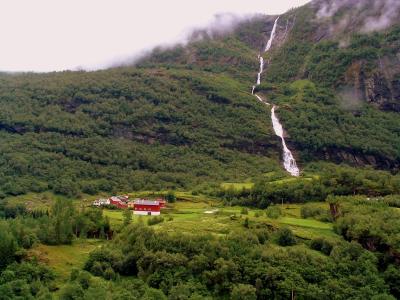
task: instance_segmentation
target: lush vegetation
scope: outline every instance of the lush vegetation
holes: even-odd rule
[[[155,50],[134,66],[95,72],[67,72],[47,74],[0,74],[0,299],[250,299],[400,299],[400,177],[396,172],[400,164],[400,121],[396,112],[396,103],[366,103],[358,94],[361,84],[356,80],[381,80],[378,69],[393,59],[400,49],[398,28],[375,34],[346,34],[346,42],[326,33],[327,25],[316,20],[312,6],[304,6],[281,17],[279,31],[286,22],[285,37],[278,33],[279,46],[266,55],[269,62],[264,82],[255,91],[278,106],[278,114],[287,132],[287,142],[301,165],[302,177],[289,178],[280,165],[281,143],[272,131],[268,107],[256,101],[250,92],[258,68],[257,53],[263,48],[274,18],[260,16],[240,23],[229,32],[197,31],[187,45]],[[128,210],[89,208],[92,198],[122,191],[135,192],[132,196],[165,195],[169,206],[157,217],[136,217]]]
[[[397,169],[400,161],[400,137],[398,129],[400,125],[398,114],[393,112],[383,112],[359,101],[350,99],[346,103],[342,98],[337,98],[329,88],[322,88],[307,80],[296,81],[291,84],[280,84],[276,85],[266,84],[260,86],[257,90],[268,95],[272,102],[279,105],[278,114],[284,124],[293,146],[298,152],[302,162],[313,161],[319,158],[326,159],[336,162],[346,162],[355,166],[370,165],[384,169]]]
[[[118,223],[112,222],[113,240],[106,240],[104,225],[109,223],[101,209],[75,209],[69,200],[57,200],[48,211],[34,213],[20,205],[3,207],[3,216],[9,216],[1,221],[0,255],[3,259],[0,268],[0,288],[6,299],[15,297],[32,298],[90,299],[94,297],[102,299],[214,299],[262,299],[266,297],[280,299],[294,296],[301,299],[319,299],[323,298],[352,299],[360,298],[393,299],[399,296],[398,283],[400,276],[398,265],[400,249],[398,242],[400,212],[395,207],[397,197],[329,196],[326,204],[313,202],[300,206],[270,206],[265,210],[249,208],[224,206],[217,200],[207,201],[193,196],[196,202],[181,202],[178,194],[178,201],[168,205],[163,217],[149,218],[127,216],[126,211],[110,211],[119,215]],[[103,244],[85,243],[85,237],[104,238]],[[333,219],[328,204],[337,206],[338,215]],[[66,260],[77,255],[82,256],[83,260],[72,259],[66,265]],[[55,246],[46,246],[41,244],[59,244]],[[80,249],[88,249],[89,255]]]
[[[400,194],[400,178],[398,175],[394,176],[388,172],[369,169],[356,169],[346,166],[338,166],[331,164],[311,164],[305,171],[305,176],[298,179],[266,177],[258,180],[256,184],[250,188],[236,189],[220,189],[214,193],[219,197],[225,199],[226,203],[232,205],[241,205],[254,206],[262,208],[266,208],[272,204],[287,203],[304,203],[314,201],[323,201],[330,196],[365,195],[373,197],[380,196],[396,195]],[[392,199],[393,205],[397,203],[395,199]],[[390,199],[386,200],[390,203]]]
[[[279,153],[267,118],[258,118],[268,112],[244,91],[243,85],[225,76],[199,72],[155,70],[141,70],[127,68],[91,73],[65,73],[38,75],[5,76],[0,78],[0,134],[2,142],[0,146],[0,196],[23,194],[30,191],[38,192],[49,190],[72,197],[82,193],[95,194],[101,191],[127,191],[149,189],[193,187],[205,183],[241,180],[279,168],[275,158]]]
[[[396,286],[392,285],[400,277],[397,267],[390,265],[384,277],[379,271],[378,259],[356,243],[341,242],[333,245],[323,238],[312,241],[311,248],[320,251],[325,255],[320,255],[304,247],[295,247],[286,249],[270,247],[272,236],[267,229],[257,226],[249,226],[245,235],[232,233],[224,238],[218,238],[211,236],[189,236],[178,234],[166,235],[139,224],[126,228],[110,246],[92,252],[86,264],[85,269],[108,280],[114,280],[119,276],[136,276],[151,287],[158,289],[170,299],[198,299],[203,298],[218,299],[228,296],[233,299],[261,299],[267,297],[276,299],[287,298],[292,294],[301,299],[317,299],[334,297],[340,299],[383,297],[390,300],[389,290],[395,291]],[[276,233],[277,243],[284,247],[296,245],[297,241],[290,229],[284,228]]]

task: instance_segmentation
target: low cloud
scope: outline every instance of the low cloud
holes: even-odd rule
[[[343,13],[343,17],[338,25],[338,29],[346,30],[348,26],[352,26],[357,25],[357,29],[364,33],[375,31],[384,30],[398,21],[400,14],[400,0],[319,0],[314,2],[317,7],[317,17],[320,19],[332,17],[339,13]]]

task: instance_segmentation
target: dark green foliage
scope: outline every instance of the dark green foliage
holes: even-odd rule
[[[150,226],[158,224],[164,222],[164,218],[161,216],[154,216],[156,217],[152,217],[147,220],[147,224]]]
[[[320,207],[309,205],[305,204],[307,205],[302,206],[300,211],[301,213],[302,218],[314,218],[321,221],[327,222],[331,221],[331,218],[330,211],[327,210]]]
[[[379,252],[385,255],[382,259],[385,264],[389,261],[396,260],[400,251],[400,246],[397,238],[400,233],[400,214],[398,210],[390,208],[383,202],[373,200],[360,202],[352,201],[352,199],[342,198],[338,198],[342,207],[342,216],[337,219],[335,226],[336,231],[349,241],[357,241],[365,248],[373,252]]]
[[[64,286],[60,293],[60,299],[63,300],[73,300],[82,299],[84,295],[84,291],[82,287],[77,283],[68,283],[68,284]]]
[[[34,299],[43,297],[49,299],[50,295],[49,294],[49,288],[55,276],[49,268],[43,265],[32,263],[23,262],[22,264],[14,263],[8,266],[5,270],[1,272],[0,279],[0,290],[2,299]]]
[[[266,144],[276,145],[267,118],[260,120],[259,115],[268,112],[246,92],[247,86],[226,76],[200,72],[157,69],[153,70],[138,70],[131,67],[90,73],[70,72],[51,74],[32,74],[4,77],[0,80],[0,151],[2,155],[0,159],[0,189],[4,195],[18,195],[33,191],[38,192],[50,190],[73,198],[82,192],[93,194],[116,190],[171,189],[192,187],[200,183],[239,180],[279,168],[277,162],[261,155],[276,152]],[[16,93],[15,86],[21,94]]]
[[[123,223],[125,226],[130,224],[132,220],[132,211],[129,209],[125,209],[123,212],[124,221]]]
[[[388,284],[390,288],[390,293],[398,299],[400,296],[400,270],[398,266],[394,265],[390,265],[385,272],[384,275],[385,280]]]
[[[400,183],[399,176],[394,176],[387,172],[374,170],[369,168],[361,169],[356,169],[343,165],[339,166],[331,164],[310,164],[305,171],[310,172],[311,178],[301,178],[294,180],[284,180],[271,181],[262,178],[256,183],[252,189],[237,191],[229,191],[222,189],[217,192],[217,195],[227,200],[232,204],[237,204],[265,208],[272,204],[289,203],[302,203],[314,201],[323,201],[330,195],[358,195],[383,196],[393,194],[398,194],[400,191]],[[314,217],[322,221],[330,221],[331,218],[328,213],[306,206],[302,209],[305,216],[309,214]]]
[[[273,219],[278,219],[281,215],[281,209],[280,207],[276,205],[271,205],[273,206],[269,206],[266,211],[266,216]]]
[[[291,246],[296,244],[296,239],[292,231],[288,228],[281,228],[277,233],[277,241],[280,246]]]
[[[165,198],[167,202],[172,203],[174,203],[176,200],[176,196],[174,192],[173,191],[169,191],[166,196]]]
[[[329,256],[334,246],[333,247],[332,243],[325,239],[321,238],[317,238],[312,240],[310,245],[311,249],[319,251]]]
[[[0,258],[1,256],[0,263],[0,270],[3,270],[8,264],[12,263],[15,259],[16,254],[18,245],[16,240],[12,233],[10,232],[10,228],[8,224],[4,222],[0,222]]]
[[[233,234],[220,238],[209,236],[158,233],[143,225],[135,224],[123,230],[110,245],[92,252],[86,265],[89,270],[98,264],[112,268],[114,272],[122,275],[126,267],[125,256],[137,258],[130,260],[130,268],[138,269],[138,276],[151,287],[173,299],[214,299],[261,299],[270,298],[275,299],[290,298],[292,292],[300,299],[330,299],[371,298],[375,296],[388,295],[388,286],[379,273],[377,258],[356,243],[343,242],[332,245],[328,254],[328,241],[323,250],[328,256],[315,255],[315,253],[305,248],[295,247],[274,249],[270,248],[266,249],[257,237],[259,229],[249,229],[245,234]],[[396,276],[392,271],[388,272],[387,279],[395,284]],[[289,244],[293,244],[293,237],[290,232],[284,236],[291,236]]]
[[[74,207],[72,202],[68,200],[56,200],[49,213],[32,213],[13,219],[9,219],[5,221],[0,221],[0,235],[4,235],[2,239],[4,242],[4,257],[7,257],[6,252],[11,253],[16,251],[10,251],[18,246],[22,248],[28,249],[32,247],[34,243],[39,242],[52,245],[66,244],[70,244],[74,237],[89,238],[106,238],[106,235],[110,234],[111,230],[108,218],[103,216],[102,211],[97,209],[87,209],[78,212]]]
[[[233,287],[231,294],[231,299],[234,300],[256,300],[257,298],[256,291],[257,291],[255,287],[251,285],[239,284]]]

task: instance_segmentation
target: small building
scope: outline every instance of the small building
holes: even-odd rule
[[[160,202],[158,201],[147,200],[139,199],[141,200],[136,200],[134,203],[134,214],[137,215],[160,215]]]
[[[123,202],[119,199],[116,197],[111,197],[110,200],[110,205],[113,205],[120,209],[124,209],[128,208],[128,204]]]
[[[129,200],[129,196],[128,195],[124,195],[123,196],[119,196],[115,197],[117,198],[123,202],[128,202]]]
[[[102,206],[110,205],[110,199],[106,199],[102,198],[100,199],[98,199],[93,202],[93,206],[101,207]]]

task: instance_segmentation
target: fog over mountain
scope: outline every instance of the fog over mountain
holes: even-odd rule
[[[0,19],[0,30],[2,38],[2,46],[0,58],[0,71],[47,71],[84,68],[91,70],[102,68],[131,59],[152,47],[184,41],[191,29],[211,25],[229,24],[231,17],[226,21],[214,16],[226,13],[240,17],[255,13],[276,14],[285,12],[289,8],[305,4],[307,0],[288,0],[277,2],[272,0],[228,1],[160,1],[131,1],[123,0],[111,1],[56,1],[44,0],[34,1],[20,0],[14,1],[6,0],[1,2]]]

